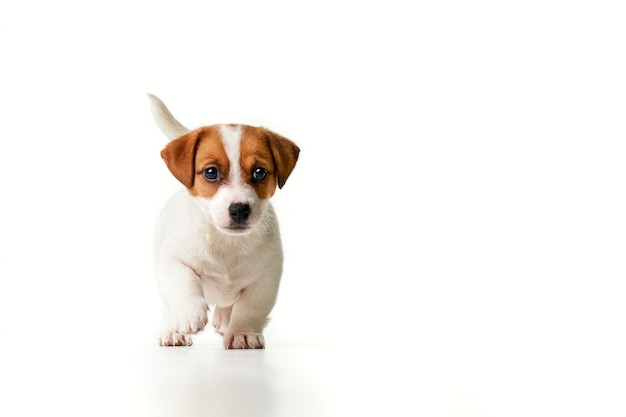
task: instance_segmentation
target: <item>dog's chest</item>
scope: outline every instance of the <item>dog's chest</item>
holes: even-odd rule
[[[266,279],[280,274],[279,270],[274,266],[272,251],[262,245],[234,245],[230,242],[212,242],[206,241],[197,249],[198,256],[194,259],[193,268],[201,281],[205,297],[210,304],[229,305],[236,299],[241,290],[260,279]]]
[[[203,280],[207,280],[224,284],[222,285],[240,283],[249,279],[250,271],[246,265],[251,263],[247,256],[244,255],[238,258],[232,254],[225,256],[214,256],[210,253],[204,257],[199,259],[195,266],[196,273]]]

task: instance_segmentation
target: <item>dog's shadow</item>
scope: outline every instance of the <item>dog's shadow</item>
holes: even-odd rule
[[[259,350],[221,351],[193,346],[195,347],[165,348],[159,350],[159,361],[151,360],[145,364],[144,374],[147,378],[143,397],[148,400],[147,406],[151,415],[176,416],[195,416],[206,415],[239,417],[274,415],[276,393],[272,387],[271,373],[264,363],[264,352]]]
[[[156,348],[143,358],[142,372],[144,381],[142,396],[147,402],[145,409],[152,416],[209,416],[232,417],[299,415],[304,416],[317,415],[318,395],[309,378],[290,357],[288,349],[269,352],[262,350],[225,350],[221,347],[195,343],[192,347]]]

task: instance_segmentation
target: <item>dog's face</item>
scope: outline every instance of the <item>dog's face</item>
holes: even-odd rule
[[[185,185],[203,213],[221,232],[229,234],[244,234],[250,231],[261,221],[269,199],[274,193],[277,187],[282,188],[294,167],[299,154],[299,148],[291,141],[264,128],[241,125],[215,125],[197,129],[171,141],[163,150],[161,154],[166,164],[174,176]]]

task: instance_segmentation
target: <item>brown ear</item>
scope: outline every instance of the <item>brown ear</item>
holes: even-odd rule
[[[284,137],[268,130],[266,130],[269,138],[269,143],[275,163],[278,187],[282,188],[294,168],[298,158],[300,150],[296,144]]]
[[[197,147],[199,143],[200,135],[198,131],[193,131],[173,140],[161,151],[161,155],[171,173],[183,184],[189,189],[193,186],[195,174],[195,158]]]

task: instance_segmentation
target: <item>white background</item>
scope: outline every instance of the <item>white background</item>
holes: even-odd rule
[[[618,1],[259,2],[136,2],[8,1],[0,4],[0,178],[2,189],[0,224],[0,364],[5,384],[0,405],[16,416],[38,410],[80,411],[87,404],[96,408],[108,398],[103,386],[125,385],[132,397],[133,381],[123,372],[134,365],[134,353],[153,345],[160,316],[160,302],[152,270],[152,229],[160,207],[178,187],[158,155],[166,141],[150,117],[146,91],[160,96],[180,121],[190,127],[225,122],[263,125],[297,142],[303,153],[291,178],[273,199],[282,225],[286,259],[282,288],[267,335],[268,345],[323,346],[344,353],[333,360],[322,384],[345,391],[345,407],[389,414],[486,416],[541,415],[626,416],[626,194],[626,54],[626,15]]]

